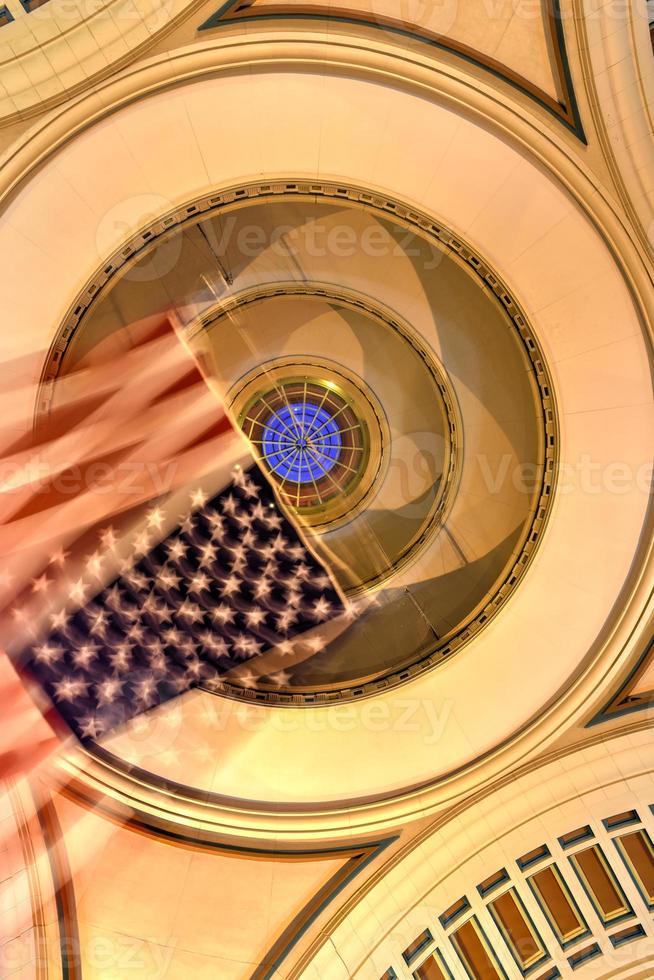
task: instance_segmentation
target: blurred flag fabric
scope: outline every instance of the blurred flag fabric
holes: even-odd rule
[[[200,684],[210,686],[236,666],[274,649],[287,650],[313,627],[345,612],[345,604],[331,575],[282,508],[196,360],[181,338],[174,311],[132,325],[102,342],[69,374],[56,381],[52,406],[43,425],[17,438],[15,412],[2,432],[4,468],[0,492],[0,546],[6,571],[0,593],[2,644],[23,677],[37,683],[67,727],[83,740],[98,738],[137,715]]]
[[[271,490],[255,465],[247,471],[236,471],[234,483],[205,503],[200,495],[180,526],[152,548],[137,539],[122,575],[77,610],[52,615],[52,631],[30,646],[27,667],[47,692],[59,712],[79,737],[96,739],[128,719],[199,684],[210,685],[237,663],[249,660],[274,647],[291,643],[306,630],[344,610],[332,581],[276,506]]]

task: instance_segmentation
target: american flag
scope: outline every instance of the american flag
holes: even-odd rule
[[[216,687],[223,675],[274,650],[289,654],[315,626],[344,612],[345,604],[330,574],[278,503],[272,489],[179,336],[172,317],[166,315],[131,327],[118,343],[114,337],[74,379],[63,408],[55,411],[38,447],[46,461],[47,480],[36,493],[30,469],[35,445],[14,444],[13,453],[25,466],[4,490],[0,543],[13,574],[3,610],[3,643],[24,676],[36,681],[67,726],[82,740],[99,738],[131,718],[196,686]],[[79,492],[62,491],[59,477],[70,470],[71,452],[79,474],[100,460],[115,466],[138,459],[143,479],[135,497],[121,493],[111,479],[103,494],[85,480]],[[171,486],[163,494],[152,474],[173,461]]]
[[[29,648],[28,670],[40,682],[67,723],[81,739],[96,739],[136,715],[199,685],[211,686],[235,666],[273,648],[291,649],[307,630],[345,610],[332,580],[279,509],[266,479],[255,464],[247,471],[236,469],[232,483],[207,502],[202,491],[193,492],[189,512],[170,534],[149,548],[149,533],[135,533],[131,555],[125,559],[123,571],[111,584],[71,613],[64,608],[52,616],[52,631]],[[160,507],[149,514],[150,527],[155,528],[164,517]],[[91,581],[81,582],[81,593],[91,588]]]

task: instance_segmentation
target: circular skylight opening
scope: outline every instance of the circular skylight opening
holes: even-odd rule
[[[303,400],[283,405],[273,412],[264,429],[262,441],[262,454],[272,473],[283,479],[296,483],[319,482],[330,473],[339,460],[343,446],[340,422],[333,408]]]
[[[241,421],[243,431],[250,440],[269,476],[290,505],[305,512],[324,513],[329,504],[338,499],[339,510],[360,483],[369,462],[369,429],[355,395],[330,378],[273,377],[264,374],[258,381],[264,383],[249,400]]]

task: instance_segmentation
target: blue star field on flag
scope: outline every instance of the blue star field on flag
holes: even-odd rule
[[[330,576],[279,507],[269,485],[256,465],[245,471],[236,469],[233,483],[207,502],[198,491],[185,518],[165,537],[149,546],[149,532],[138,534],[120,575],[95,595],[88,585],[81,584],[76,608],[52,613],[49,632],[29,648],[26,667],[48,694],[63,719],[81,740],[100,738],[133,717],[195,687],[215,685],[226,672],[274,647],[288,647],[306,631],[344,611],[344,604]],[[156,531],[157,513],[150,522]]]

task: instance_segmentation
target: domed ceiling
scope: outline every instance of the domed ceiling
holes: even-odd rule
[[[345,20],[322,29],[300,20],[210,29],[169,56],[161,53],[35,125],[12,154],[7,168],[1,300],[12,331],[4,338],[7,358],[40,351],[39,415],[51,409],[55,382],[116,331],[152,314],[175,310],[185,342],[242,436],[240,466],[258,459],[265,490],[313,561],[329,571],[331,616],[306,625],[305,644],[268,619],[265,645],[253,634],[238,640],[246,654],[151,717],[176,717],[187,748],[176,758],[158,721],[143,739],[131,727],[103,735],[65,764],[92,768],[91,750],[119,781],[138,766],[139,792],[175,784],[229,808],[240,799],[236,822],[257,823],[266,807],[330,808],[336,821],[371,820],[368,801],[403,812],[434,805],[449,786],[473,785],[547,742],[604,690],[642,626],[636,595],[646,580],[648,499],[632,484],[624,494],[587,493],[582,462],[620,459],[636,473],[647,455],[651,408],[648,280],[641,258],[580,140],[525,92],[471,63],[426,45],[400,44],[394,32],[352,33]],[[563,98],[541,19],[534,68],[543,90]],[[29,388],[12,393],[12,410],[32,420],[36,398]],[[477,31],[477,48],[500,55],[500,40]],[[193,597],[185,610],[206,616]],[[24,269],[39,288],[24,287]]]
[[[275,0],[190,0],[17,5],[11,2],[2,29],[0,286],[4,439],[20,453],[63,425],[65,453],[48,454],[51,499],[30,467],[10,475],[19,503],[0,527],[3,645],[40,687],[33,695],[4,656],[7,691],[20,691],[20,733],[0,763],[48,759],[1,795],[3,873],[0,975],[12,956],[32,976],[333,980],[451,975],[648,976],[652,927],[650,709],[654,693],[651,465],[654,423],[652,376],[652,63],[643,7],[547,0],[532,3]],[[134,493],[115,479],[124,460],[147,474]],[[571,937],[550,927],[553,906],[578,914]],[[54,487],[81,460],[86,484]],[[109,466],[109,487],[89,477],[86,461]],[[625,901],[602,913],[608,880]],[[584,884],[577,863],[593,857],[596,875]],[[540,903],[536,881],[561,885]]]
[[[56,371],[66,373],[122,323],[139,321],[170,305],[185,310],[187,340],[209,369],[215,385],[284,507],[301,522],[347,598],[347,610],[290,645],[283,634],[268,639],[264,655],[227,671],[219,687],[224,692],[255,691],[273,701],[360,696],[407,679],[414,670],[437,665],[490,620],[517,583],[534,551],[547,517],[556,447],[556,427],[550,381],[532,331],[517,305],[484,261],[446,231],[397,202],[364,203],[361,192],[314,185],[310,191],[249,188],[247,199],[190,220],[175,214],[172,229],[158,235],[145,232],[147,244],[116,270],[84,311],[75,332],[57,345]]]

